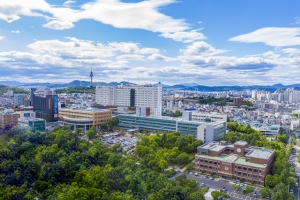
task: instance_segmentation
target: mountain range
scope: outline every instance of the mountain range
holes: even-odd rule
[[[281,84],[267,85],[261,85],[239,86],[211,86],[199,85],[196,83],[185,83],[181,84],[171,85],[162,84],[163,89],[166,90],[190,90],[195,91],[195,90],[208,92],[211,91],[224,91],[235,90],[239,91],[247,89],[252,90],[265,90],[273,92],[274,91],[279,88],[285,89],[287,88],[291,88],[300,89],[300,84],[285,85]],[[84,87],[88,87],[91,83],[88,81],[84,81],[74,80],[74,81],[67,83],[23,83],[15,81],[0,81],[0,84],[10,86],[45,86],[51,88],[64,88],[80,86]],[[120,82],[108,82],[110,83],[102,82],[95,82],[94,81],[93,86],[117,86],[121,84]],[[126,85],[130,82],[125,82],[122,84]],[[153,84],[154,86],[158,86],[158,82],[157,84]],[[129,84],[133,84],[135,83],[131,83]]]

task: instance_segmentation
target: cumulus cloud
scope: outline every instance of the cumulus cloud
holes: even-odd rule
[[[45,27],[56,30],[70,29],[74,27],[74,24],[72,22],[62,21],[60,21],[55,20],[48,22],[49,23],[43,25],[43,27]]]
[[[300,32],[300,28],[288,28],[272,27],[268,27],[266,28],[262,28],[249,33],[237,36],[229,39],[229,41],[242,42],[247,43],[251,43],[260,42],[270,46],[279,47],[289,46],[300,45],[300,36],[299,38]]]
[[[201,33],[196,31],[197,30],[193,30],[191,31],[178,32],[168,33],[164,33],[160,35],[166,38],[170,38],[176,41],[184,42],[185,43],[192,42],[196,40],[203,40],[207,38]]]
[[[186,49],[180,49],[180,53],[181,52],[185,55],[213,55],[227,52],[229,50],[215,49],[214,47],[207,43],[202,41],[200,41],[196,42],[192,43],[194,44],[188,45]]]
[[[118,60],[135,60],[142,61],[144,60],[144,56],[135,54],[128,54],[126,55],[117,56],[116,59]]]
[[[156,53],[151,55],[147,58],[150,60],[155,61],[174,61],[178,59],[175,58],[167,57],[163,55]]]
[[[11,33],[20,34],[20,31],[18,30],[14,30],[16,31],[11,31]]]
[[[6,37],[4,36],[0,36],[0,41],[4,39]]]

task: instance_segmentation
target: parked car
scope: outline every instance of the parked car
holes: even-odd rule
[[[238,184],[242,187],[245,185],[242,183]]]
[[[241,193],[246,194],[246,191],[244,190],[241,191],[243,192]]]
[[[201,187],[205,187],[205,184],[203,183],[200,184]]]
[[[244,187],[247,187],[247,184],[244,184]]]
[[[293,193],[293,189],[290,189],[290,193]]]
[[[204,179],[207,179],[208,177],[209,176],[204,176]]]
[[[188,173],[191,175],[193,175],[193,172]]]
[[[199,176],[199,174],[197,173],[195,173],[195,176]]]
[[[227,190],[226,186],[225,188],[224,186],[222,189],[223,192],[226,192]]]
[[[210,180],[214,180],[214,177],[210,177]]]
[[[298,183],[296,181],[295,186],[298,187]]]

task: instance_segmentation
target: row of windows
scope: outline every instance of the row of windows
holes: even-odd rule
[[[242,169],[246,171],[248,170],[249,171],[259,172],[258,171],[257,169],[248,168],[239,166],[235,166],[235,168],[237,168],[241,170]],[[216,161],[212,162],[214,161],[211,161],[199,159],[198,161],[207,163],[211,164],[215,164],[216,166],[217,162]],[[262,171],[260,170],[259,170],[260,172]]]

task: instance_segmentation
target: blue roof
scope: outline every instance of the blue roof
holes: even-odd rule
[[[187,108],[184,110],[196,110],[196,108]]]

